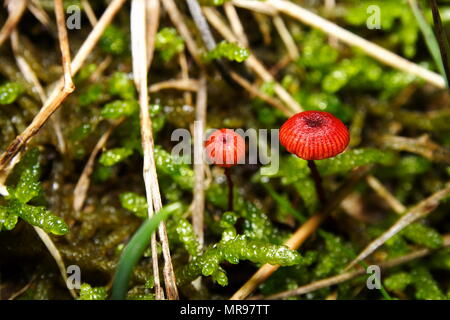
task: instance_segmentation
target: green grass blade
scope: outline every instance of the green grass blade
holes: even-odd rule
[[[447,88],[448,86],[448,81],[442,58],[440,49],[438,41],[434,32],[432,28],[426,20],[416,0],[407,0],[410,6],[417,22],[424,38],[425,42],[432,57],[440,73],[444,78]]]
[[[145,220],[141,226],[136,232],[124,250],[119,261],[113,283],[111,299],[116,300],[121,300],[125,299],[128,290],[128,286],[134,266],[135,266],[145,250],[148,246],[152,235],[155,231],[161,221],[165,220],[168,216],[182,207],[181,203],[174,203],[163,207],[156,215],[155,215],[150,219]]]
[[[446,79],[448,79],[450,74],[450,69],[448,59],[449,61],[450,48],[445,30],[444,30],[440,16],[439,9],[435,0],[429,0],[430,6],[432,11],[435,31],[440,50],[442,61],[446,76]]]

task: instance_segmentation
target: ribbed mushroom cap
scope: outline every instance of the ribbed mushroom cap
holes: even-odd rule
[[[279,134],[280,143],[291,153],[295,154],[299,157],[306,160],[318,160],[333,157],[345,150],[349,143],[350,139],[348,129],[341,121],[330,113],[321,111],[306,111],[297,114],[288,119],[281,127]]]
[[[216,165],[227,168],[243,162],[245,159],[245,142],[241,135],[234,132],[234,130],[224,128],[214,131],[209,137],[205,144],[206,154],[211,162]]]

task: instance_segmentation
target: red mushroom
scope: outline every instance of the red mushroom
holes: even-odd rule
[[[280,128],[279,136],[280,142],[289,152],[294,154],[303,159],[307,160],[313,177],[320,200],[324,202],[325,198],[325,194],[321,183],[321,179],[316,167],[314,160],[319,160],[333,157],[345,150],[349,143],[350,138],[348,129],[340,120],[328,112],[318,111],[306,111],[297,114],[288,119]]]
[[[210,135],[205,144],[206,150],[206,154],[211,163],[225,168],[225,174],[227,178],[228,188],[228,210],[233,212],[233,183],[230,172],[230,167],[244,162],[245,158],[245,142],[243,138],[233,130],[224,128],[215,131]]]
[[[243,138],[233,130],[224,128],[214,131],[209,137],[205,144],[207,156],[212,163],[221,167],[228,168],[242,162],[245,157],[245,142]]]
[[[350,139],[348,129],[341,121],[330,113],[321,111],[306,111],[297,114],[288,119],[280,128],[280,142],[291,153],[295,154],[299,157],[306,160],[318,160],[333,157],[344,151],[348,144]]]

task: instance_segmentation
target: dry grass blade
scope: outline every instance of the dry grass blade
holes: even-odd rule
[[[65,21],[64,13],[64,9],[62,0],[54,0],[55,10],[56,20],[57,18],[58,35],[60,47],[62,54],[62,61],[64,73],[64,91],[68,94],[72,93],[75,88],[72,78],[70,49],[69,45],[68,38]]]
[[[87,17],[91,25],[94,26],[98,23],[98,20],[88,0],[82,0],[81,3],[82,6]]]
[[[316,281],[300,287],[265,297],[254,297],[260,299],[263,298],[269,300],[281,299],[305,294],[327,287],[334,285],[353,279],[366,273],[365,269],[359,267],[357,270],[348,272],[324,279]],[[426,256],[434,251],[430,249],[420,249],[398,258],[379,263],[380,269],[388,269],[411,261]],[[450,246],[450,235],[445,235],[444,238],[443,247],[447,247]]]
[[[183,51],[179,53],[178,57],[179,63],[181,70],[181,78],[186,81],[189,80],[189,68],[186,56],[184,52],[185,51]],[[184,95],[185,103],[190,106],[193,105],[193,101],[191,92],[185,90]],[[198,90],[198,85],[197,88]]]
[[[145,186],[147,202],[148,217],[150,218],[154,215],[153,194],[153,188],[155,176],[152,173],[152,166],[155,166],[153,155],[152,126],[148,108],[147,77],[147,68],[142,68],[142,65],[147,65],[146,24],[146,5],[145,0],[133,0],[131,8],[131,36],[133,67],[133,75],[136,87],[138,87],[139,95],[141,130],[141,135],[144,158],[143,175]],[[156,236],[154,233],[151,238],[151,246],[155,293],[156,300],[160,300],[164,299],[164,293],[160,283],[159,272],[158,256],[156,240]]]
[[[443,163],[450,164],[450,149],[442,146],[438,144],[431,140],[429,136],[425,134],[417,138],[412,138],[400,136],[386,135],[380,137],[379,140],[382,145],[390,149],[398,151],[404,151],[414,153],[420,155],[429,160],[433,162]]]
[[[392,226],[384,233],[376,239],[369,244],[344,270],[348,270],[367,257],[382,245],[388,240],[407,226],[421,218],[425,217],[431,212],[436,209],[442,199],[450,194],[450,185],[442,190],[439,191],[419,203],[407,212]]]
[[[285,245],[294,250],[298,249],[303,242],[313,233],[314,233],[326,217],[337,208],[341,201],[348,196],[356,184],[363,176],[367,174],[371,167],[361,167],[354,170],[350,177],[348,179],[336,192],[330,199],[332,199],[326,205],[322,212],[317,213],[300,226],[294,234],[286,241]],[[229,299],[234,300],[239,300],[246,299],[257,287],[271,276],[279,267],[279,265],[275,265],[265,264]]]
[[[28,1],[28,9],[35,17],[40,22],[50,31],[52,35],[56,35],[57,34],[55,25],[53,23],[47,13],[42,7],[39,1],[35,0],[30,0],[32,1]]]
[[[292,60],[297,60],[299,56],[299,52],[297,46],[283,20],[279,15],[277,15],[273,17],[273,21],[274,25],[282,40],[285,45],[289,55]]]
[[[34,118],[31,124],[18,136],[9,144],[6,150],[0,157],[0,177],[6,176],[15,165],[17,157],[16,157],[29,141],[42,127],[53,113],[58,109],[69,93],[64,88],[64,81],[59,81],[55,88],[51,93],[39,112]],[[71,68],[72,74],[77,73],[88,56],[94,48],[104,30],[121,7],[126,0],[113,0],[108,7],[97,24],[87,38],[72,61]]]
[[[175,0],[161,0],[164,7],[169,15],[170,19],[177,29],[180,35],[186,43],[187,48],[195,61],[199,66],[203,66],[202,65],[201,53],[184,20],[174,1]]]
[[[171,89],[185,91],[190,91],[195,92],[197,91],[199,87],[199,83],[197,80],[193,79],[175,79],[177,80],[172,80],[164,81],[157,83],[154,84],[149,87],[149,92],[154,93],[152,92],[157,92],[162,90]]]
[[[249,42],[245,33],[245,31],[241,23],[238,15],[236,10],[234,6],[231,2],[225,2],[223,6],[224,6],[224,10],[227,17],[234,33],[242,44],[246,47],[248,48],[249,46]]]
[[[10,35],[12,31],[13,31],[20,20],[27,6],[27,0],[6,0],[5,3],[8,8],[9,14],[8,18],[3,26],[0,31],[0,47]]]
[[[263,92],[256,86],[252,84],[235,72],[231,71],[230,74],[231,78],[235,81],[245,89],[252,95],[256,96],[279,110],[289,117],[295,113],[283,105],[280,101],[268,95]]]
[[[156,34],[158,29],[160,16],[160,1],[151,0],[147,0],[146,7],[147,30],[146,31],[148,35]],[[154,51],[155,41],[147,41],[147,68],[149,68],[153,58]]]
[[[154,212],[149,208],[153,206],[155,211],[159,211],[162,207],[162,204],[157,177],[154,155],[154,143],[152,129],[152,123],[149,112],[148,103],[147,68],[141,68],[147,65],[147,41],[155,41],[155,33],[146,36],[147,25],[146,12],[146,0],[133,0],[131,14],[131,31],[132,45],[133,73],[134,79],[139,92],[139,96],[141,127],[141,134],[144,157],[144,164],[143,173],[149,211],[149,217]],[[159,227],[159,237],[161,241],[163,257],[164,257],[164,270],[163,272],[167,297],[169,300],[178,299],[178,291],[176,285],[175,277],[171,260],[170,252],[165,225],[162,221]]]
[[[35,73],[25,58],[21,55],[19,36],[17,30],[14,30],[11,35],[11,46],[18,66],[24,77],[33,87],[37,92],[43,104],[47,100],[47,96],[44,89]],[[51,123],[57,140],[58,148],[61,153],[64,153],[66,149],[66,145],[64,137],[61,129],[60,122],[55,119],[56,118],[51,118]]]
[[[105,133],[101,136],[90,155],[88,160],[76,185],[73,194],[74,194],[73,207],[76,212],[81,211],[85,200],[90,183],[90,177],[93,171],[95,160],[100,151],[104,148],[110,136],[116,127],[120,125],[124,121],[124,117],[115,121]]]
[[[407,208],[394,197],[391,192],[389,192],[383,184],[375,177],[371,175],[366,176],[366,180],[368,184],[379,196],[385,200],[388,204],[397,214],[401,214],[406,211]]]
[[[199,89],[197,94],[196,113],[195,119],[196,121],[196,125],[194,131],[194,178],[195,184],[194,189],[192,218],[193,228],[198,238],[201,247],[203,247],[204,241],[204,218],[205,196],[205,164],[203,160],[203,141],[206,122],[207,108],[207,87],[206,76],[203,72],[199,81]]]
[[[292,2],[284,0],[268,0],[264,2],[258,2],[250,0],[234,0],[233,3],[237,6],[244,7],[248,9],[273,15],[277,12],[283,13],[314,28],[318,29],[329,35],[330,35],[351,46],[357,47],[371,57],[387,65],[405,72],[413,74],[422,79],[440,88],[445,88],[445,81],[442,76],[409,61],[343,28],[303,8]]]
[[[67,283],[67,270],[61,255],[59,251],[54,243],[46,232],[40,228],[35,226],[34,229],[47,248],[57,264],[61,275],[64,280],[65,283]],[[74,299],[78,299],[78,296],[74,289],[67,286],[68,290],[69,290],[71,295]]]

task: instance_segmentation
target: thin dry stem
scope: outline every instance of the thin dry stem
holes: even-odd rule
[[[155,33],[146,35],[147,26],[146,25],[146,0],[133,0],[132,4],[131,17],[132,50],[133,66],[133,74],[135,82],[139,92],[139,96],[142,144],[144,155],[144,164],[143,173],[149,211],[149,217],[154,213],[149,207],[153,207],[156,212],[162,209],[162,204],[157,177],[154,155],[154,143],[152,129],[152,122],[150,117],[148,105],[149,101],[148,95],[147,74],[147,68],[142,68],[142,65],[147,65],[147,41],[154,41],[155,37]],[[178,292],[170,254],[169,245],[165,225],[162,221],[158,229],[162,247],[162,251],[164,259],[164,267],[163,272],[167,297],[170,300],[178,299]],[[151,255],[155,257],[154,252]]]
[[[118,127],[124,120],[124,118],[120,118],[113,123],[111,125],[108,129],[100,138],[92,151],[79,179],[74,189],[73,207],[75,211],[80,212],[84,204],[89,187],[90,183],[90,178],[94,168],[96,158],[99,153],[105,146],[110,136],[116,127]]]
[[[450,185],[432,195],[419,203],[403,215],[402,215],[400,219],[385,232],[380,236],[374,240],[367,246],[360,253],[344,270],[348,270],[366,258],[393,236],[412,223],[426,216],[437,208],[441,200],[445,197],[450,194]]]
[[[314,233],[327,216],[335,210],[343,199],[345,199],[352,190],[356,184],[370,169],[370,167],[360,167],[353,172],[347,181],[336,192],[334,196],[330,197],[331,200],[327,203],[322,212],[318,212],[310,218],[302,225],[296,231],[284,244],[293,250],[298,249],[303,242],[313,233]],[[229,299],[234,300],[239,300],[246,299],[257,287],[271,276],[279,267],[279,265],[264,264],[234,295]]]
[[[64,90],[69,94],[73,92],[75,88],[72,78],[70,49],[66,27],[64,13],[63,0],[54,0],[55,10],[56,20],[57,18],[58,36],[60,45],[60,49],[62,54],[62,61],[64,73]]]
[[[36,278],[36,274],[34,274],[28,283],[18,291],[11,295],[8,299],[9,300],[14,300],[18,297],[20,296],[28,290],[31,286]],[[1,285],[0,287],[0,293],[1,291]],[[0,297],[1,299],[1,295]]]
[[[168,13],[171,20],[177,29],[180,35],[184,39],[187,48],[193,58],[200,67],[202,64],[200,51],[196,44],[194,39],[191,34],[183,18],[174,1],[175,0],[161,0],[164,7]]]
[[[194,131],[194,148],[195,152],[194,157],[194,186],[193,203],[192,222],[194,231],[196,234],[202,248],[204,244],[204,218],[205,196],[205,164],[203,160],[203,141],[206,122],[207,108],[207,90],[206,75],[202,72],[199,82],[199,89],[197,94],[196,111],[195,118],[197,125]]]
[[[396,198],[392,194],[377,178],[371,175],[366,176],[366,180],[368,184],[380,197],[384,199],[387,203],[397,214],[401,214],[405,212],[407,208]]]
[[[181,70],[181,78],[184,80],[189,80],[189,67],[187,61],[186,55],[185,55],[184,51],[183,51],[179,53],[178,58]],[[193,103],[192,94],[188,91],[187,90],[184,94],[185,103],[191,106]]]
[[[402,136],[385,135],[379,138],[380,143],[387,148],[392,149],[398,151],[405,151],[421,155],[431,161],[443,163],[450,164],[450,149],[442,146],[431,140],[427,133],[417,138],[402,137]]]
[[[98,20],[88,0],[82,0],[81,3],[85,13],[91,25],[94,26],[98,23]]]
[[[224,10],[233,31],[236,36],[243,45],[248,48],[249,46],[249,42],[245,33],[245,31],[242,25],[236,10],[234,6],[231,2],[227,2],[225,3],[224,4]]]
[[[288,117],[294,115],[294,112],[289,109],[284,105],[277,99],[270,96],[261,91],[258,87],[252,84],[235,72],[230,70],[230,77],[245,89],[252,95],[257,97],[276,108],[282,112]]]
[[[281,299],[309,293],[317,290],[344,282],[362,275],[366,273],[365,269],[359,266],[357,270],[349,272],[313,282],[295,289],[282,292],[266,297],[259,296],[253,298],[272,300]],[[425,256],[433,252],[435,250],[427,249],[420,249],[405,255],[401,257],[389,260],[378,264],[381,269],[388,269],[411,261]],[[450,246],[450,235],[445,235],[444,238],[443,247],[447,247]]]
[[[282,40],[285,45],[289,55],[292,60],[295,61],[297,60],[299,56],[299,52],[297,46],[284,22],[284,20],[278,15],[273,16],[273,21],[274,25]]]
[[[47,248],[57,264],[61,275],[64,280],[64,283],[67,283],[68,278],[67,277],[67,270],[65,264],[61,255],[59,251],[54,243],[51,239],[50,237],[45,231],[38,227],[34,226],[34,229],[44,244]],[[74,299],[78,299],[78,296],[74,289],[67,286],[68,289],[71,295]]]
[[[199,83],[197,80],[193,79],[174,79],[176,80],[171,80],[159,82],[154,84],[149,87],[149,92],[154,93],[152,92],[157,92],[163,90],[170,89],[184,91],[190,91],[195,92],[197,91],[199,87]]]
[[[152,125],[149,113],[148,106],[147,77],[147,68],[142,68],[142,65],[147,65],[146,24],[146,5],[145,0],[133,0],[131,8],[131,33],[133,68],[133,75],[136,87],[138,88],[139,94],[141,133],[142,144],[144,156],[143,175],[145,186],[147,202],[148,218],[152,217],[154,213],[153,196],[154,175],[152,175],[151,167],[155,165],[153,160]],[[151,239],[152,262],[154,279],[155,295],[156,299],[160,300],[164,299],[164,293],[160,283],[158,257],[156,239],[156,234],[153,233]]]
[[[10,35],[15,28],[24,13],[27,6],[27,0],[6,0],[5,3],[8,8],[9,15],[5,23],[0,31],[0,47]]]
[[[148,35],[156,34],[158,29],[160,16],[160,9],[161,5],[159,0],[147,0],[146,5],[146,9],[147,29],[146,31]],[[155,41],[147,41],[147,68],[150,68],[150,65],[153,59]]]
[[[57,33],[55,25],[53,23],[47,13],[42,7],[39,1],[35,0],[30,0],[32,1],[28,1],[28,9],[35,17],[40,22],[53,34],[56,35]]]
[[[19,36],[17,30],[14,30],[11,35],[11,45],[17,64],[25,79],[34,87],[37,92],[42,103],[43,103],[47,100],[47,96],[44,89],[35,73],[21,53],[20,46]],[[66,145],[64,137],[62,131],[60,123],[55,117],[50,119],[57,141],[57,145],[60,152],[64,153],[66,149]]]

